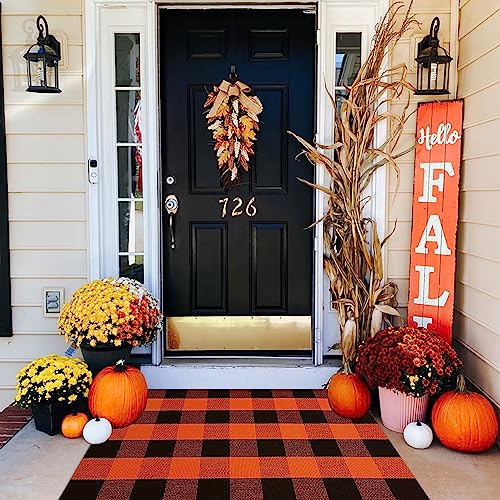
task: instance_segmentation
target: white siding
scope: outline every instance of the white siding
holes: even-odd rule
[[[386,233],[390,232],[396,223],[396,230],[387,243],[386,274],[388,280],[395,282],[399,287],[398,300],[400,307],[400,311],[406,322],[408,300],[409,266],[413,190],[414,152],[412,151],[399,159],[398,164],[400,170],[399,189],[396,195],[397,177],[392,169],[388,174],[387,221]],[[439,38],[442,45],[449,50],[453,39],[451,33],[453,29],[453,0],[414,0],[412,11],[421,24],[420,28],[416,26],[409,31],[397,45],[391,53],[391,64],[395,65],[403,63],[407,65],[409,71],[408,80],[414,84],[416,79],[416,64],[414,60],[416,56],[417,43],[427,34],[434,16],[439,16],[440,22]],[[416,112],[407,121],[398,149],[403,150],[414,145],[416,129]],[[432,97],[412,96],[410,112],[415,110],[418,103],[427,100],[433,101]],[[393,102],[390,109],[395,112],[401,112],[406,103],[406,99]],[[452,71],[450,85],[453,85],[454,75]]]
[[[85,121],[83,91],[83,57],[82,0],[3,0],[2,5],[3,54],[8,167],[9,205],[13,319],[14,337],[0,339],[0,410],[11,402],[14,394],[15,374],[26,363],[36,357],[51,353],[64,353],[65,339],[57,334],[57,319],[42,317],[41,290],[46,287],[64,287],[67,298],[87,279],[87,257]],[[25,92],[26,82],[23,54],[34,39],[36,17],[41,13],[46,17],[51,31],[62,43],[63,52],[60,85],[63,92],[57,95],[44,95]]]
[[[500,330],[498,326],[498,311],[500,307],[500,258],[498,252],[500,245],[500,214],[499,210],[500,180],[500,143],[498,136],[500,120],[500,40],[498,28],[500,20],[500,0],[462,0],[460,6],[458,96],[464,98],[464,126],[460,216],[459,220],[455,335],[457,348],[464,362],[464,373],[500,407]]]

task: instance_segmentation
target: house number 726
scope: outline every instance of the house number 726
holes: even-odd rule
[[[235,204],[235,205],[231,212],[231,217],[236,217],[240,216],[245,212],[248,217],[254,217],[257,213],[257,209],[254,204],[255,200],[255,197],[252,197],[247,204],[245,210],[240,209],[244,203],[240,197],[236,197],[232,200]],[[222,211],[221,215],[223,219],[227,214],[227,207],[229,199],[230,198],[226,197],[218,200],[222,207]]]

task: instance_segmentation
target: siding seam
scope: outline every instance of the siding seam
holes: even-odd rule
[[[50,161],[46,160],[26,161],[14,160],[9,160],[8,165],[48,165],[77,165],[86,166],[86,161],[82,160],[69,160],[65,161],[59,160]]]
[[[63,194],[74,194],[79,195],[87,193],[84,191],[71,191],[67,190],[49,189],[51,188],[36,190],[25,190],[21,191],[13,188],[8,190],[9,195],[10,194],[58,194],[56,195]]]
[[[26,105],[33,106],[43,106],[52,105],[54,104],[47,101],[43,102],[36,101],[30,102],[23,101],[25,102],[8,101],[10,102],[5,102],[5,106],[22,106]],[[63,102],[57,103],[57,107],[64,107],[68,106],[75,107],[81,107],[84,105],[83,101],[65,101]],[[82,133],[81,135],[86,135]]]
[[[464,131],[466,129],[476,128],[475,127],[490,123],[491,122],[500,119],[500,114],[496,114],[498,115],[491,115],[488,117],[480,120],[472,121],[468,123],[464,123],[463,127]]]
[[[0,358],[0,363],[7,363],[11,364],[18,363],[29,363],[34,360],[31,358],[10,358],[6,357],[8,358]]]
[[[500,42],[496,44],[485,49],[479,54],[475,57],[457,67],[459,72],[461,71],[468,66],[481,59],[488,54],[500,46]]]
[[[67,12],[63,11],[50,12],[44,11],[44,17],[81,17],[82,13],[74,11]],[[41,12],[29,11],[24,12],[20,11],[10,11],[12,12],[3,13],[3,17],[20,17],[18,16],[27,17],[37,17]]]
[[[490,292],[477,286],[470,283],[462,279],[456,279],[456,283],[457,283],[464,286],[465,287],[470,288],[476,291],[494,299],[498,301],[500,301],[500,297],[493,294],[495,292]]]
[[[47,252],[45,251],[54,252],[72,252],[76,251],[80,252],[87,251],[87,248],[61,247],[46,247],[42,246],[22,247],[23,246],[17,247],[11,245],[9,249],[12,251],[26,252],[27,251],[34,252],[32,251],[41,252]],[[127,256],[130,252],[126,252]]]
[[[500,10],[500,6],[492,13],[488,15],[483,19],[476,25],[474,26],[466,32],[460,35],[459,33],[459,40],[463,39],[466,36],[479,27],[483,24]]]
[[[87,274],[11,274],[10,277],[11,280],[16,279],[16,280],[29,279],[38,279],[36,280],[45,279],[51,280],[55,279],[66,280],[71,279],[80,280],[82,279],[87,280]],[[39,306],[40,308],[43,306]]]
[[[6,134],[10,137],[15,136],[47,136],[51,137],[56,136],[70,136],[85,137],[84,132],[41,132],[37,133],[31,132],[9,132]]]
[[[464,341],[461,339],[455,336],[455,340],[461,344],[473,354],[477,356],[479,358],[486,364],[499,373],[500,373],[500,367],[495,364],[486,358],[481,354]]]
[[[465,99],[472,96],[495,85],[500,84],[500,79],[498,79],[490,82],[476,89],[471,90],[467,93],[463,94],[459,94],[459,97]]]
[[[459,313],[459,314],[482,327],[484,329],[500,337],[500,330],[497,330],[493,327],[481,321],[472,315],[468,313],[467,313],[459,308],[455,308],[455,312]]]
[[[461,193],[474,192],[496,192],[500,191],[500,188],[493,188],[487,187],[481,188],[483,187],[479,187],[475,188],[461,188],[460,191]]]
[[[483,222],[470,220],[463,219],[459,219],[459,224],[466,224],[479,225],[487,227],[491,227],[500,228],[500,224],[496,224]]]
[[[57,331],[37,332],[33,332],[25,330],[14,330],[14,335],[23,336],[52,336],[57,335],[58,337],[59,333]]]
[[[465,161],[474,159],[487,158],[491,157],[500,156],[500,150],[499,152],[495,152],[480,154],[468,156],[463,155],[462,161]]]
[[[488,257],[464,250],[458,250],[458,253],[468,256],[471,256],[478,259],[483,260],[489,261],[498,264],[500,264],[500,260],[495,259]]]

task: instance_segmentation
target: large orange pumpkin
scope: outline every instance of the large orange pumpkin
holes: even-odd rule
[[[67,438],[77,438],[82,437],[83,433],[83,429],[85,425],[88,421],[88,418],[86,414],[79,412],[80,413],[75,412],[68,415],[63,419],[61,426],[61,431],[63,435]]]
[[[498,418],[492,405],[485,397],[478,393],[466,391],[464,376],[459,374],[456,391],[449,391],[440,396],[435,403],[432,410],[432,423],[436,436],[445,447],[458,451],[467,452],[480,452],[485,451],[492,447],[496,440],[498,433]]]
[[[107,367],[100,371],[91,384],[88,401],[90,411],[92,415],[106,418],[111,424],[113,428],[122,427],[132,424],[138,419],[146,407],[147,397],[147,386],[145,378],[140,371],[119,361],[114,367]]]
[[[359,375],[351,372],[345,367],[331,377],[328,387],[328,398],[330,406],[335,413],[345,418],[359,418],[364,416],[369,410],[371,403],[371,394],[368,386],[364,379]]]

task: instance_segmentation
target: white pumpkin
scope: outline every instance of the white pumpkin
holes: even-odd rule
[[[110,422],[105,418],[96,417],[88,421],[83,430],[83,436],[86,441],[91,444],[99,444],[103,443],[108,440],[112,432],[112,427]]]
[[[403,434],[404,439],[407,444],[412,447],[418,449],[423,449],[428,448],[431,444],[433,440],[433,434],[432,430],[429,426],[424,423],[417,421],[408,424],[405,428]]]

